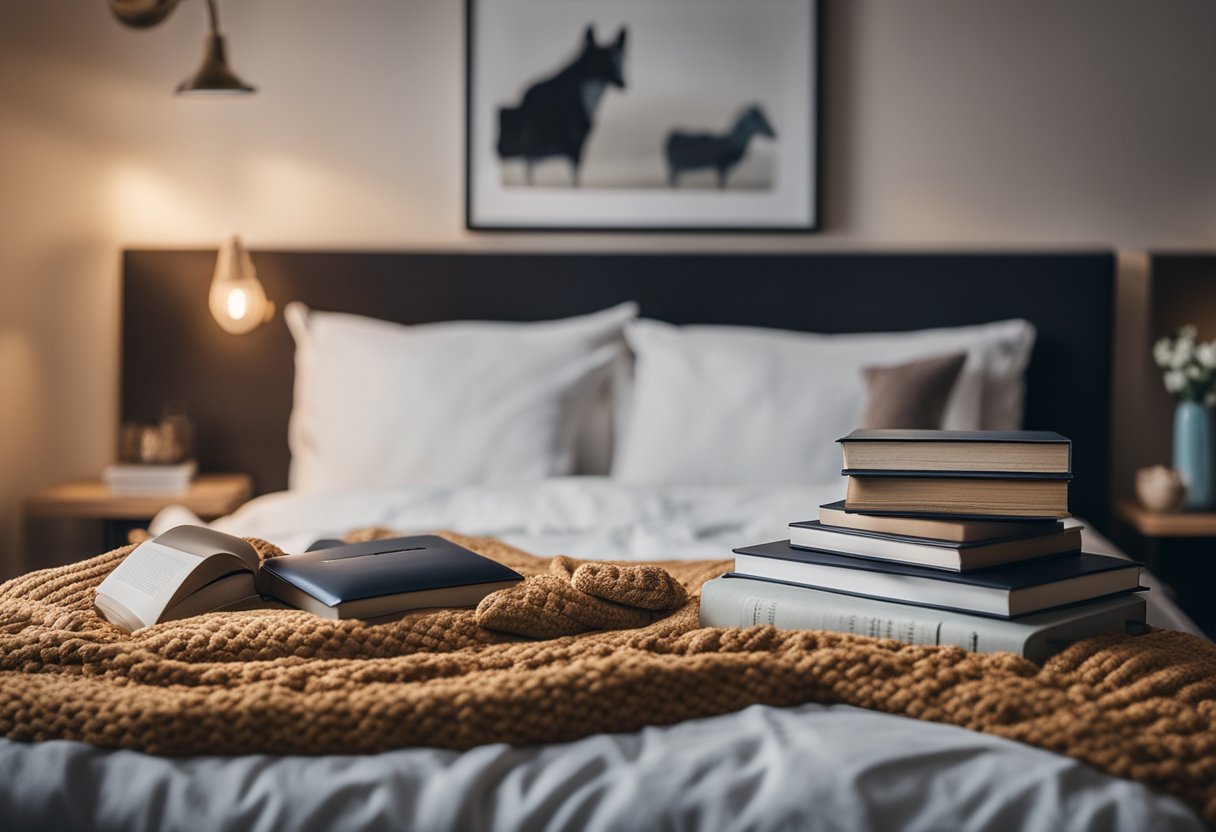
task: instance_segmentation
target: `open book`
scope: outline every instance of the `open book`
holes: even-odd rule
[[[138,546],[98,587],[94,605],[107,620],[130,631],[158,623],[216,611],[293,606],[330,619],[388,620],[418,609],[475,606],[490,592],[516,585],[523,577],[507,567],[438,536],[425,535],[330,546],[295,555],[285,555],[260,563],[256,552],[245,540],[201,527],[180,526]]]
[[[255,575],[259,568],[259,557],[251,545],[242,539],[198,526],[178,526],[136,547],[98,587],[95,600],[96,608],[107,620],[129,631],[159,623],[224,609],[250,609],[262,606],[262,600],[255,586]]]

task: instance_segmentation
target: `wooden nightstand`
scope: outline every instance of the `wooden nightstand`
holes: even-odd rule
[[[1216,538],[1216,512],[1173,512],[1169,513],[1153,512],[1143,508],[1129,498],[1115,501],[1115,509],[1118,516],[1143,536],[1150,538],[1200,538],[1209,537]]]
[[[1131,499],[1121,499],[1114,502],[1114,512],[1125,534],[1117,540],[1127,553],[1136,557],[1173,588],[1180,606],[1209,634],[1216,634],[1216,512],[1185,512],[1161,513],[1148,511]]]
[[[204,520],[213,519],[232,512],[252,496],[252,480],[247,474],[203,474],[196,477],[187,491],[173,494],[139,495],[115,494],[99,481],[88,481],[64,483],[43,490],[26,498],[24,508],[27,530],[31,521],[53,520],[66,521],[101,521],[104,525],[104,539],[101,545],[112,548],[126,544],[128,532],[149,522],[160,510],[171,505],[183,505]],[[27,555],[26,568],[36,568],[47,564],[33,564]]]

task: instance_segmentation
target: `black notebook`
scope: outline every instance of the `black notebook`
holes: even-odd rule
[[[507,567],[438,536],[426,535],[366,542],[312,550],[265,561],[257,575],[258,590],[297,607],[330,619],[381,619],[419,609],[474,606],[490,593],[517,584],[523,577]]]
[[[962,573],[796,548],[788,540],[735,549],[737,574],[891,601],[1007,618],[1139,590],[1140,565],[1114,556],[1080,553]]]

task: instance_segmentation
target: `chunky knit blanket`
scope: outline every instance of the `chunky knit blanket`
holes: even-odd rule
[[[74,565],[35,572],[0,586],[0,733],[18,741],[63,738],[162,754],[361,753],[414,745],[464,749],[489,742],[532,743],[571,740],[598,732],[622,732],[738,710],[752,704],[841,703],[974,729],[1072,756],[1114,775],[1134,779],[1187,800],[1209,823],[1216,823],[1216,646],[1195,637],[1159,629],[1137,638],[1112,633],[1079,643],[1041,667],[1011,654],[974,655],[955,647],[916,646],[827,632],[700,628],[695,594],[703,582],[729,568],[729,562],[666,562],[663,570],[534,557],[492,539],[446,536],[531,577],[504,596],[489,596],[479,609],[423,613],[387,625],[334,622],[287,610],[211,614],[126,634],[95,615],[93,589],[130,549],[126,547]],[[272,545],[251,539],[263,558],[280,554]]]

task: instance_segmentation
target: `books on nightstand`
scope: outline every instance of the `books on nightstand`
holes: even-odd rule
[[[1071,442],[1057,433],[1027,432],[865,430],[842,438],[847,499],[821,506],[818,519],[790,523],[790,539],[736,549],[735,571],[705,585],[701,601],[701,621],[708,626],[744,626],[765,623],[781,627],[824,629],[896,638],[909,643],[956,644],[975,651],[1011,650],[1040,662],[1071,642],[1106,629],[1143,630],[1145,605],[1139,595],[1139,565],[1122,558],[1082,552],[1080,526],[1066,526],[1068,484],[1071,478]]]
[[[117,494],[138,495],[176,494],[187,491],[197,471],[197,466],[194,460],[177,464],[112,464],[105,467],[102,474],[102,480],[109,490]]]

